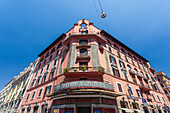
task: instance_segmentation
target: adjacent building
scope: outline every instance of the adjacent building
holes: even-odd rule
[[[124,44],[114,37],[105,31],[99,29],[86,19],[81,19],[66,33],[64,33],[60,36],[38,55],[39,59],[34,71],[29,87],[26,92],[19,110],[19,113],[90,113],[126,113],[130,112],[139,113],[167,113],[169,109],[169,101],[164,91],[161,87],[154,73],[156,71],[150,66],[149,61]]]
[[[5,109],[5,101],[4,103],[6,95],[9,93],[11,87],[13,82],[14,82],[17,77],[16,76],[12,78],[4,87],[0,93],[0,113]]]
[[[159,82],[161,86],[164,91],[164,92],[167,96],[170,102],[170,78],[168,78],[168,77],[164,72],[160,71],[160,72],[155,73],[158,81],[159,81]]]
[[[18,113],[18,109],[19,109],[23,98],[25,95],[25,93],[28,87],[33,74],[34,69],[37,63],[37,61],[34,62],[36,63],[30,63],[29,67],[25,68],[24,71],[20,72],[20,73],[11,84],[11,87],[7,94],[5,96],[3,109],[1,109],[1,112],[4,113]]]

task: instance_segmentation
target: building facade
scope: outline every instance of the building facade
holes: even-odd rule
[[[0,93],[0,113],[5,109],[5,101],[4,103],[5,99],[5,98],[8,93],[9,92],[13,82],[14,82],[17,77],[16,76],[8,82],[4,87]]]
[[[4,107],[1,112],[4,113],[18,113],[18,111],[20,107],[22,100],[25,95],[25,93],[28,87],[33,74],[33,71],[37,63],[37,61],[34,62],[36,63],[30,63],[29,67],[25,68],[24,71],[20,72],[20,73],[16,78],[11,85],[11,87],[8,93],[5,98],[4,103]]]
[[[170,102],[170,78],[168,78],[168,77],[165,73],[160,71],[160,72],[155,73],[158,81],[159,81],[159,82],[161,86],[164,91],[164,92],[167,96]]]
[[[64,33],[60,36],[37,56],[40,57],[32,78],[28,89],[24,97],[20,108],[19,113],[82,113],[126,113],[130,112],[139,113],[167,113],[168,111],[169,101],[156,78],[154,72],[156,71],[149,65],[149,61],[112,36],[108,33],[95,27],[92,23],[85,19],[83,19],[78,21],[67,33]]]

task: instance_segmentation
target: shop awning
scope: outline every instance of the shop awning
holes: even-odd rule
[[[132,110],[125,108],[119,108],[126,111],[127,112],[134,112]]]
[[[134,109],[134,111],[137,111],[139,113],[143,113],[145,112],[137,109]]]

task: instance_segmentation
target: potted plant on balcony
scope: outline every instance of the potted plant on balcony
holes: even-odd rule
[[[73,69],[74,72],[77,72],[77,69]]]
[[[83,72],[86,71],[86,68],[84,64],[81,68],[81,69]]]
[[[106,70],[102,67],[100,66],[98,67],[97,68],[98,72],[102,72],[102,73]]]
[[[65,68],[64,71],[64,73],[66,73],[71,69],[69,68]]]

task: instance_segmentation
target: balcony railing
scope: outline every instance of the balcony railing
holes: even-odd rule
[[[150,89],[149,85],[145,85],[142,83],[140,83],[140,88]]]
[[[71,72],[103,72],[106,70],[104,68],[99,66],[100,67],[89,67],[84,66],[80,67],[74,67],[66,68],[64,69],[64,73]]]

